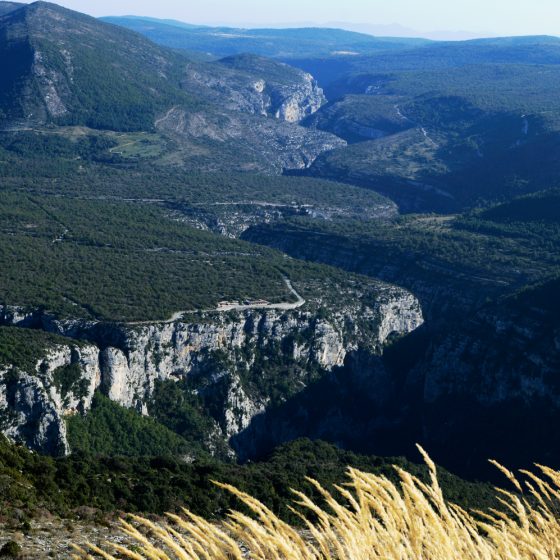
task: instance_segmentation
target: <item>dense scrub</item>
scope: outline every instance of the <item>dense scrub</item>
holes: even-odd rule
[[[530,199],[523,199],[503,208],[499,206],[485,212],[476,212],[452,218],[422,215],[408,216],[391,223],[361,223],[357,221],[348,221],[313,223],[300,219],[294,219],[278,224],[262,225],[251,229],[244,234],[245,239],[278,248],[295,257],[341,266],[350,271],[376,276],[411,289],[425,304],[425,311],[437,297],[439,303],[437,312],[440,319],[447,306],[463,305],[463,298],[474,304],[496,299],[529,285],[558,276],[560,272],[559,250],[560,246],[560,231],[557,223],[535,212]],[[546,197],[540,207],[553,214],[554,201]],[[352,247],[352,258],[347,255],[349,245]]]
[[[0,367],[5,366],[14,367],[29,372],[33,372],[38,363],[49,349],[58,345],[68,345],[79,346],[79,342],[69,340],[59,336],[41,331],[0,326]]]
[[[77,415],[68,419],[68,436],[71,449],[78,453],[109,456],[118,455],[145,456],[170,455],[174,456],[189,455],[190,448],[186,441],[153,419],[139,414],[133,410],[126,409],[111,401],[101,394],[96,394],[90,411],[85,416]],[[201,445],[198,441],[197,452],[201,453]]]
[[[515,488],[515,492],[497,489],[496,493],[506,511],[470,512],[446,499],[441,489],[435,465],[423,451],[431,479],[426,483],[406,470],[395,467],[399,482],[378,474],[368,474],[352,468],[348,470],[347,484],[336,486],[336,495],[314,480],[309,481],[320,498],[295,491],[295,509],[308,530],[304,533],[282,521],[275,513],[253,497],[230,485],[216,484],[239,499],[240,503],[252,513],[248,516],[241,511],[230,512],[227,523],[221,526],[184,510],[184,516],[169,516],[167,522],[155,523],[137,516],[122,522],[122,529],[137,543],[132,550],[113,544],[114,553],[136,558],[175,558],[183,560],[198,560],[208,557],[205,551],[210,550],[214,559],[244,558],[247,553],[264,558],[281,558],[287,560],[374,560],[402,559],[451,560],[554,558],[560,549],[560,524],[557,507],[560,472],[539,466],[539,476],[525,471],[527,496],[521,497],[523,488],[513,474],[494,462]],[[117,558],[95,546],[85,546],[91,552],[109,560]],[[92,558],[85,550],[78,548],[78,558]]]
[[[208,518],[221,518],[235,503],[235,498],[215,486],[211,481],[218,480],[233,484],[259,498],[285,519],[296,520],[287,507],[291,488],[312,491],[312,486],[305,482],[304,477],[311,476],[329,488],[341,480],[348,465],[370,472],[382,473],[396,480],[392,464],[396,463],[423,477],[427,471],[402,460],[363,456],[342,450],[325,443],[300,440],[279,449],[265,461],[243,465],[228,464],[207,459],[188,464],[176,457],[138,457],[134,458],[95,456],[78,453],[66,458],[54,459],[32,453],[22,447],[15,446],[2,439],[0,443],[0,507],[2,513],[9,516],[14,508],[24,510],[31,516],[41,507],[56,513],[69,516],[78,506],[91,506],[102,512],[117,511],[162,513],[166,511],[175,511],[184,506]],[[485,507],[494,503],[489,485],[469,483],[444,472],[442,483],[449,498],[466,505]]]

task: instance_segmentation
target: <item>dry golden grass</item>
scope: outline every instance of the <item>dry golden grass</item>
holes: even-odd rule
[[[134,523],[122,522],[123,530],[138,543],[134,550],[108,544],[110,553],[93,546],[87,551],[76,547],[75,560],[115,559],[152,560],[241,560],[245,558],[264,560],[546,560],[560,558],[560,520],[556,507],[560,500],[560,472],[539,465],[540,476],[522,470],[526,478],[524,496],[520,483],[511,472],[494,462],[520,493],[497,489],[504,511],[470,512],[446,502],[439,485],[435,465],[421,449],[430,471],[430,483],[426,484],[406,471],[397,469],[401,482],[397,485],[384,477],[348,469],[349,483],[337,488],[342,499],[337,499],[312,480],[325,502],[320,506],[301,493],[296,493],[298,512],[308,531],[298,530],[285,523],[260,502],[230,486],[220,485],[234,494],[254,513],[251,517],[236,511],[231,513],[227,522],[219,527],[186,511],[183,516],[169,515],[168,523],[156,524],[140,517],[134,517]]]

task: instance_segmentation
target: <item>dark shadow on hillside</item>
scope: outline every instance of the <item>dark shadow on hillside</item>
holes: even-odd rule
[[[349,356],[344,366],[311,386],[282,405],[254,419],[251,425],[230,442],[244,459],[259,459],[277,445],[302,437],[325,440],[352,451],[382,456],[397,455],[415,459],[415,443],[423,445],[438,464],[463,477],[497,481],[495,469],[487,463],[491,457],[512,469],[529,467],[536,462],[560,469],[560,433],[556,428],[560,422],[560,343],[558,290],[560,281],[554,280],[492,305],[444,331],[423,327],[389,346],[381,358],[358,352]]]
[[[266,456],[274,447],[301,437],[325,440],[352,451],[382,455],[404,455],[417,457],[413,444],[421,438],[420,424],[411,419],[417,412],[407,408],[407,402],[413,400],[403,395],[412,389],[407,386],[405,370],[425,351],[427,339],[423,329],[396,343],[384,357],[373,356],[363,352],[356,352],[347,357],[345,365],[310,386],[283,404],[256,417],[248,428],[233,438],[230,442],[243,460],[255,460]]]
[[[557,156],[560,146],[560,133],[551,129],[541,117],[531,116],[527,131],[522,130],[523,122],[519,115],[505,112],[485,115],[468,124],[449,125],[449,130],[433,128],[438,145],[426,162],[421,155],[417,164],[419,169],[411,180],[399,166],[398,160],[401,156],[406,164],[411,158],[400,153],[389,156],[381,154],[380,165],[365,165],[371,156],[370,149],[360,153],[359,144],[320,155],[309,169],[286,173],[292,175],[303,175],[329,179],[373,190],[393,200],[403,213],[418,213],[433,212],[445,214],[456,213],[480,204],[503,201],[514,197],[559,185],[560,161]],[[378,142],[388,143],[393,138],[398,142],[398,134],[367,143],[374,148]],[[394,172],[379,173],[379,168],[394,165]],[[421,145],[419,140],[402,146],[408,150]],[[430,171],[436,161],[437,173]],[[476,139],[476,147],[471,143]]]

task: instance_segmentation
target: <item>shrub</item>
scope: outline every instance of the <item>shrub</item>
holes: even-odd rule
[[[540,466],[542,478],[524,470],[528,497],[522,495],[522,486],[512,473],[494,462],[515,487],[516,493],[497,490],[507,509],[507,513],[494,510],[490,513],[470,512],[446,501],[440,488],[435,465],[421,449],[430,471],[430,483],[425,483],[405,470],[396,467],[401,482],[396,484],[386,477],[348,469],[349,484],[336,487],[341,498],[337,499],[317,483],[313,482],[324,503],[319,505],[300,492],[295,492],[301,516],[308,528],[305,534],[284,522],[259,501],[231,486],[219,485],[234,494],[252,513],[251,517],[239,512],[230,513],[228,522],[221,526],[184,511],[184,516],[169,515],[169,522],[159,524],[134,515],[130,522],[122,521],[124,532],[138,542],[137,554],[117,545],[112,545],[117,553],[129,558],[176,558],[184,560],[197,560],[210,557],[216,560],[243,559],[249,551],[249,557],[294,560],[372,560],[376,559],[473,560],[483,558],[488,560],[557,558],[560,553],[560,519],[557,515],[560,484],[560,472]],[[93,545],[90,550],[108,560],[116,558]],[[91,558],[83,549],[76,547],[80,558]]]
[[[3,546],[0,550],[0,557],[13,558],[18,558],[22,552],[19,544],[14,541],[9,541],[3,545]]]

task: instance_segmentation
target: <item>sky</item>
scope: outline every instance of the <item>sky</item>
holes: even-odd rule
[[[347,22],[366,26],[399,25],[420,32],[449,31],[467,31],[477,35],[520,35],[539,34],[560,35],[560,0],[273,0],[159,0],[155,2],[151,0],[52,0],[59,4],[94,16],[113,15],[141,15],[162,18],[171,18],[198,24],[224,24],[244,26],[252,26],[279,24],[283,25],[322,24],[330,22]]]

